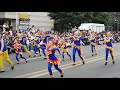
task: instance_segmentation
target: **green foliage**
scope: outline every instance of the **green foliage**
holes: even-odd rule
[[[56,20],[55,21],[55,28],[53,29],[63,32],[67,30],[69,30],[75,27],[79,27],[81,23],[102,23],[106,25],[108,23],[109,19],[109,14],[106,12],[49,12],[48,16],[52,19]]]

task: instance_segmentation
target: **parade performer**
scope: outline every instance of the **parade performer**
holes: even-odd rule
[[[57,48],[58,47],[59,47],[58,43],[59,44],[58,36],[56,34],[54,38],[54,42]]]
[[[71,55],[67,52],[69,52],[68,48],[67,47],[66,42],[62,40],[61,43],[62,55],[64,61],[64,53],[67,53],[67,54],[70,58],[71,61]]]
[[[75,60],[75,55],[77,50],[79,56],[82,60],[82,63],[85,64],[84,58],[81,45],[80,41],[85,39],[86,38],[82,37],[81,36],[82,33],[77,30],[77,31],[74,32],[73,41],[73,65],[76,65]]]
[[[39,52],[40,57],[41,56],[41,52],[40,45],[40,37],[38,36],[37,35],[35,40],[34,41],[34,45],[33,43],[34,47],[34,56],[35,58],[38,50]]]
[[[47,42],[47,37],[44,32],[44,35],[42,37],[42,43],[41,48],[45,58],[43,59],[47,59],[46,56],[46,51],[45,53]]]
[[[12,70],[14,69],[14,67],[13,63],[10,59],[8,53],[8,51],[7,46],[2,37],[2,32],[0,32],[0,65],[1,71],[0,72],[4,72],[5,71],[4,68],[5,70],[4,65],[4,61],[3,60],[5,59],[9,65],[10,65]]]
[[[30,58],[31,56],[31,52],[27,49],[26,44],[26,36],[24,36],[23,36],[21,41],[20,39],[20,43],[23,48],[25,51],[29,56]]]
[[[60,59],[58,59],[55,55],[55,51],[57,50],[61,56],[60,50],[57,48],[56,47],[54,44],[55,43],[51,40],[50,39],[46,48],[46,50],[48,58],[48,69],[50,76],[50,78],[54,78],[54,76],[52,72],[52,68],[51,70],[53,64],[55,68],[55,69],[59,71],[61,75],[62,78],[64,74],[64,73],[58,66],[60,63]]]
[[[61,39],[62,38],[58,37],[58,48],[60,48]]]
[[[92,51],[92,56],[97,55],[96,43],[96,39],[95,34],[93,31],[90,38],[91,49]]]
[[[20,58],[24,59],[26,62],[27,64],[28,60],[24,57],[23,58],[22,52],[21,45],[19,41],[17,40],[14,44],[13,46],[15,50],[16,56],[17,64],[20,64],[20,61],[18,57],[20,54]]]
[[[111,32],[107,32],[107,38],[106,36],[104,40],[106,52],[106,59],[105,57],[106,60],[105,65],[107,65],[108,61],[108,56],[109,52],[110,52],[112,59],[113,65],[115,63],[114,56],[114,51],[112,43],[113,40]]]

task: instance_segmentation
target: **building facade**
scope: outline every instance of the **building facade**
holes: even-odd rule
[[[38,29],[42,31],[50,31],[51,29],[52,27],[53,29],[53,20],[50,20],[50,19],[47,12],[0,12],[0,25],[3,25],[5,22],[9,24],[10,26],[11,24],[12,30],[19,30],[20,20],[19,22],[20,18],[20,15],[23,14],[28,14],[29,16],[29,27],[31,27],[33,25]]]

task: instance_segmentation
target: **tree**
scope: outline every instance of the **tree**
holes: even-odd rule
[[[55,27],[54,29],[59,31],[62,32],[66,31],[67,29],[67,31],[75,27],[79,27],[81,23],[100,23],[107,24],[109,18],[109,14],[106,12],[49,12],[48,17],[49,15],[50,19],[54,19],[55,21]]]

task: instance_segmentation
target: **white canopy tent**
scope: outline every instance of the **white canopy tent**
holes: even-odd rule
[[[105,27],[104,24],[92,23],[83,23],[79,26],[79,30],[90,30],[98,33],[104,31],[105,31]]]
[[[92,27],[88,26],[83,26],[85,25],[81,26],[78,28],[81,30],[88,30]]]

